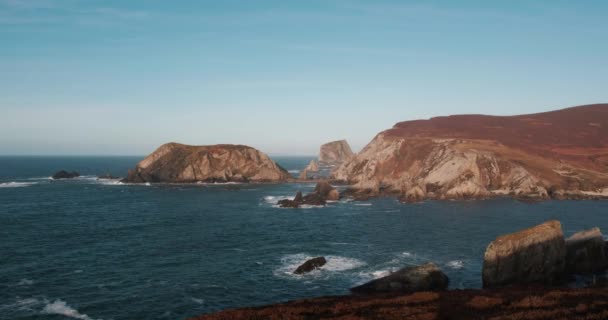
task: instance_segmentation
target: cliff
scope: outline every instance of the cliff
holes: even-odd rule
[[[168,143],[161,146],[139,163],[134,169],[129,171],[128,177],[123,181],[132,183],[153,182],[171,182],[175,183],[206,182],[260,182],[283,181],[290,179],[289,173],[274,162],[265,154],[251,147],[240,145],[191,146],[175,143]]]
[[[341,140],[337,141],[331,142],[322,145],[320,149],[319,161],[324,164],[334,165],[343,163],[350,160],[354,155],[347,141],[345,140]]]
[[[334,179],[349,181],[357,191],[370,194],[391,193],[400,195],[404,200],[478,198],[502,195],[530,198],[599,198],[608,197],[608,104],[598,104],[571,108],[550,112],[515,116],[460,115],[397,123],[394,127],[379,134],[357,155],[334,171]]]

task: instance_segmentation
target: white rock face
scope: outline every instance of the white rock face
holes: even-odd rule
[[[395,137],[390,137],[380,134],[357,155],[334,171],[333,178],[348,181],[354,184],[355,188],[375,192],[382,190],[399,193],[412,201],[427,198],[447,199],[460,198],[473,198],[504,194],[543,198],[548,196],[542,181],[525,169],[521,164],[491,152],[462,147],[463,141],[451,139],[410,139]]]

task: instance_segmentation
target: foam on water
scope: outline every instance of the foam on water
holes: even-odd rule
[[[456,269],[462,269],[464,266],[464,262],[461,260],[452,260],[454,261],[450,261],[446,264],[449,268]]]
[[[54,314],[61,315],[72,318],[77,319],[88,320],[92,320],[94,319],[85,314],[82,314],[77,310],[67,305],[68,304],[64,301],[58,299],[51,303],[47,303],[44,307],[42,311],[43,314]]]
[[[21,279],[17,285],[20,286],[29,286],[34,284],[34,281],[29,279],[23,278],[25,279]]]
[[[372,204],[370,203],[356,203],[355,206],[372,206]]]
[[[293,170],[288,170],[289,174],[290,173],[296,174],[302,172],[299,170],[295,169]]]
[[[12,182],[0,183],[0,188],[15,188],[26,187],[37,184],[37,182],[14,182],[14,181]]]

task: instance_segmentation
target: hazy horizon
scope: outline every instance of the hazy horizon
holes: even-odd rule
[[[200,145],[225,143],[249,145],[271,155],[317,155],[320,144],[345,138],[357,152],[379,132],[393,126],[396,122],[455,114],[510,115],[548,111],[580,105],[608,102],[605,80],[608,69],[608,20],[608,3],[601,1],[554,1],[490,3],[479,1],[443,2],[334,0],[245,2],[241,1],[144,1],[0,0],[0,140],[0,155],[146,155],[167,141]]]

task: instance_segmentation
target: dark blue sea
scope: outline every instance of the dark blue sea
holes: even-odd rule
[[[530,204],[507,199],[479,201],[432,201],[416,204],[401,204],[389,198],[361,202],[339,201],[322,208],[282,209],[273,206],[279,199],[292,196],[298,190],[309,191],[315,186],[307,184],[232,185],[126,185],[114,180],[98,181],[95,175],[108,174],[122,176],[139,161],[141,157],[0,157],[0,319],[180,319],[229,308],[267,304],[308,297],[348,294],[348,288],[402,267],[433,260],[450,276],[451,288],[480,288],[483,252],[496,236],[553,219],[561,220],[566,235],[595,226],[608,230],[608,201],[552,201]],[[321,255],[329,259],[324,269],[303,276],[296,276],[290,273],[307,258]],[[295,174],[312,158],[275,157],[276,161]],[[78,170],[84,177],[67,181],[53,181],[48,178],[59,169]]]

